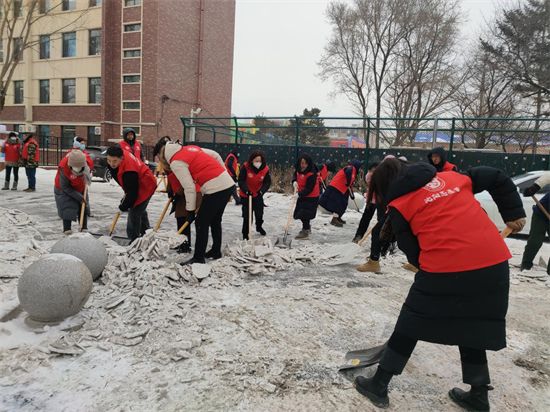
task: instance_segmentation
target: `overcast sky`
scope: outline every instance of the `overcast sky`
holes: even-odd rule
[[[324,45],[330,33],[330,27],[326,21],[324,13],[330,0],[237,0],[236,17],[233,86],[232,113],[238,116],[254,116],[263,114],[267,116],[291,116],[302,113],[304,108],[318,107],[322,110],[321,116],[354,116],[350,105],[343,97],[332,101],[329,96],[333,86],[329,81],[324,83],[316,76],[319,71],[317,63],[320,59]],[[493,0],[462,0],[462,8],[468,19],[463,31],[464,36],[474,38],[485,19],[490,19],[493,15],[495,8]]]

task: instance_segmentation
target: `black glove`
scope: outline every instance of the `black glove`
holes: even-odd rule
[[[190,223],[188,224],[192,224],[194,222],[195,218],[195,211],[193,210],[189,211],[188,209],[187,212],[186,221]]]
[[[245,193],[247,197],[249,197],[253,196],[253,193],[249,190]]]
[[[260,197],[264,196],[263,195],[263,193],[261,190],[257,192],[257,196]]]
[[[528,197],[532,196],[536,193],[541,189],[539,185],[535,183],[533,185],[529,187],[524,190],[523,195],[524,197]]]
[[[122,202],[119,206],[119,209],[121,212],[125,212],[129,209],[127,207],[123,207],[123,206]]]
[[[175,195],[174,194],[172,190],[170,189],[168,189],[167,192],[168,197],[171,198]]]
[[[175,207],[177,203],[181,200],[181,195],[177,194],[175,194],[172,198],[172,203],[174,207]]]
[[[353,201],[355,199],[355,195],[353,191],[351,189],[350,193],[350,197]]]

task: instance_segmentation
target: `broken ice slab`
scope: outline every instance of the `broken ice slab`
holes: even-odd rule
[[[194,263],[190,266],[194,276],[198,279],[203,279],[209,276],[211,271],[211,267],[208,264]]]
[[[143,340],[143,336],[139,336],[131,339],[127,339],[120,337],[114,337],[111,341],[116,344],[118,345],[129,346],[134,346],[142,342]]]
[[[145,328],[145,329],[138,330],[133,332],[126,333],[124,336],[124,338],[128,339],[132,339],[137,337],[146,335],[149,331],[149,328]]]

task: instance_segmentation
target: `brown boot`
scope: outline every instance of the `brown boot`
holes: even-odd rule
[[[309,240],[309,231],[307,230],[301,230],[297,236],[294,238],[297,240]]]
[[[361,272],[379,272],[381,269],[380,265],[378,261],[375,261],[369,258],[369,259],[366,263],[362,265],[357,267],[357,270]]]
[[[333,217],[330,223],[332,225],[338,227],[343,227],[343,224],[337,219],[339,218]]]

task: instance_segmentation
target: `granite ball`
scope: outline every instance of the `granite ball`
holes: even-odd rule
[[[55,244],[51,250],[51,253],[59,253],[72,255],[80,259],[87,266],[91,273],[94,281],[100,276],[108,262],[108,253],[103,243],[102,243],[89,233],[78,233],[62,239]]]
[[[91,273],[81,260],[71,255],[65,254],[49,254],[34,263],[26,269],[19,279],[18,288],[18,296],[22,308],[28,312],[32,320],[40,322],[58,322],[66,318],[77,314],[87,301],[92,291],[93,282]]]

